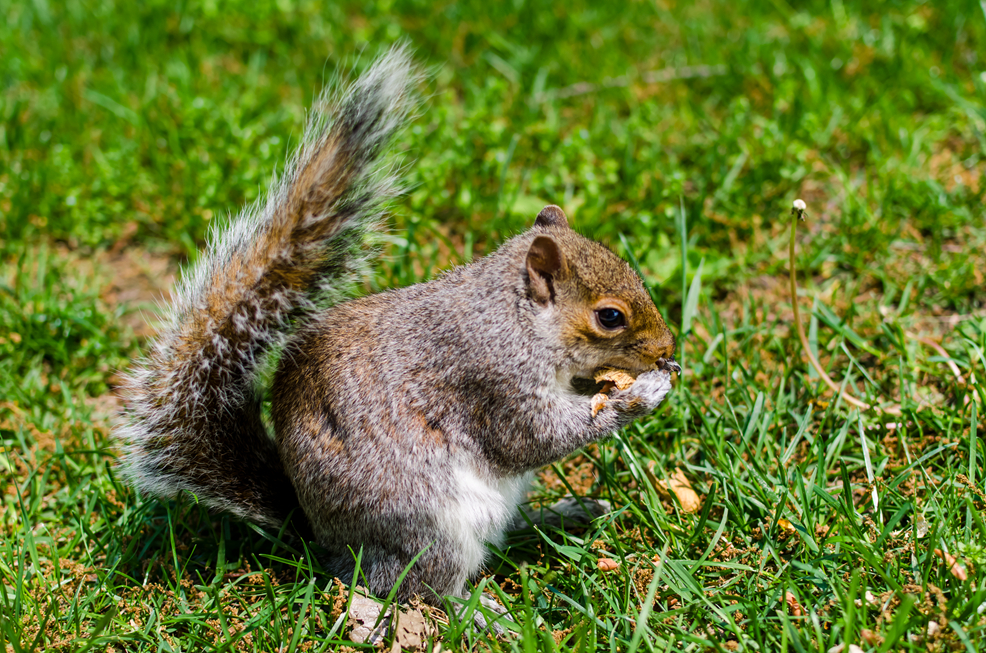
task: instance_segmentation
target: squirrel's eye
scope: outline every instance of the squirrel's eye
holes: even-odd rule
[[[625,326],[625,317],[623,313],[616,309],[612,308],[603,308],[596,311],[597,318],[600,324],[606,329],[616,329]]]

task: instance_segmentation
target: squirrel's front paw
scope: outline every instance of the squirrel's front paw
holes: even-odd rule
[[[635,417],[647,414],[654,410],[666,396],[672,387],[670,373],[666,370],[656,370],[639,375],[631,387],[614,392],[606,401],[606,406],[611,406],[618,412]]]

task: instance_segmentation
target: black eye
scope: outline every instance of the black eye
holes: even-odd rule
[[[600,324],[606,329],[616,329],[625,326],[626,321],[623,313],[616,309],[612,308],[603,308],[596,311],[597,318]]]

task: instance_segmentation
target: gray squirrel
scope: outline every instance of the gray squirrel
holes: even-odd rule
[[[135,363],[126,383],[127,410],[115,434],[123,446],[122,475],[144,494],[171,499],[185,491],[207,506],[268,527],[279,527],[293,510],[292,524],[321,544],[325,567],[346,582],[352,581],[355,551],[363,550],[361,570],[372,593],[385,596],[417,556],[395,597],[402,602],[417,594],[432,604],[463,593],[485,564],[488,543],[499,544],[515,520],[534,472],[652,411],[671,389],[675,340],[641,281],[626,262],[601,245],[576,234],[557,205],[544,208],[529,230],[505,242],[496,252],[428,282],[341,302],[338,294],[359,275],[366,236],[378,230],[386,202],[400,191],[392,168],[382,162],[392,135],[407,121],[410,89],[419,82],[406,47],[395,47],[333,100],[325,94],[312,110],[301,146],[268,193],[213,236],[197,264],[181,278],[169,320],[144,360]],[[262,419],[262,369],[273,353],[281,352],[270,390],[273,436]],[[625,389],[594,380],[601,369],[621,370],[636,379]]]

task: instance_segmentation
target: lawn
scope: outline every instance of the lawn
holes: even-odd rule
[[[311,100],[335,77],[359,69],[392,43],[407,39],[428,76],[419,113],[395,145],[406,161],[409,191],[394,207],[381,265],[365,284],[367,291],[413,283],[481,255],[529,225],[542,205],[559,203],[580,231],[601,241],[638,266],[679,341],[677,358],[686,372],[654,415],[542,473],[531,498],[542,502],[573,493],[608,499],[615,510],[585,531],[530,530],[512,535],[476,588],[495,593],[513,615],[512,635],[498,639],[430,610],[427,650],[591,651],[979,651],[986,641],[986,284],[986,6],[976,2],[749,1],[649,2],[317,2],[302,0],[108,2],[0,0],[0,641],[8,651],[332,651],[348,645],[347,589],[326,574],[303,542],[207,512],[190,499],[166,504],[141,497],[117,479],[111,429],[120,375],[153,335],[169,286],[214,226],[260,194],[298,141]],[[799,306],[808,345],[841,391],[871,405],[862,411],[823,383],[798,336],[788,281],[791,264],[798,270]],[[689,513],[661,484],[677,472],[701,498],[701,509]],[[792,261],[788,251],[794,199],[808,203]]]

